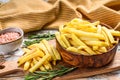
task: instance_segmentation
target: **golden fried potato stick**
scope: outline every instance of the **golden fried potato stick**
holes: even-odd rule
[[[71,39],[69,39],[69,41],[71,45],[72,46],[77,47],[80,46]]]
[[[31,51],[31,50],[27,48],[23,48],[22,50],[26,53],[32,52]]]
[[[67,48],[67,47],[63,41],[62,41],[60,37],[60,33],[58,32],[55,33],[57,41],[59,42],[62,47]]]
[[[107,52],[107,51],[106,47],[100,47],[98,50],[98,51],[104,53],[102,52]]]
[[[67,51],[78,52],[78,49],[74,47],[69,47],[66,49]]]
[[[26,54],[19,58],[18,61],[19,62],[25,58],[27,56],[35,52],[37,50],[35,49],[33,50],[28,51],[30,52],[25,52]]]
[[[53,60],[56,60],[56,58],[52,50],[50,45],[49,44],[46,40],[42,40],[42,42],[45,46],[47,49]]]
[[[33,60],[30,64],[31,67],[35,66],[34,65]]]
[[[92,46],[92,49],[96,51],[97,50],[100,48],[97,46]]]
[[[42,71],[46,71],[45,67],[42,65],[38,68]],[[35,60],[37,60],[36,64],[41,58],[40,57],[36,57]]]
[[[42,65],[38,68],[42,71],[46,71],[45,67]]]
[[[85,46],[84,50],[86,51],[91,55],[97,54],[95,52],[83,42],[74,34],[71,35],[73,41],[75,42],[80,46]]]
[[[34,43],[36,44],[33,44],[27,47],[27,48],[32,49],[39,48],[38,43]]]
[[[24,70],[28,70],[30,66],[30,61],[26,61],[28,62],[25,62],[24,66]]]
[[[61,58],[60,54],[54,46],[51,46],[51,48],[57,60],[61,60]]]
[[[78,36],[81,37],[79,36],[84,36],[88,37],[97,38],[103,40],[105,39],[103,35],[101,34],[96,33],[84,32],[86,31],[77,30],[73,28],[65,28],[61,31],[68,33],[73,33]]]
[[[111,43],[114,44],[115,42],[114,38],[110,32],[106,27],[102,27],[102,28],[107,35]]]
[[[103,29],[102,30],[102,34],[103,34],[105,38],[105,42],[106,42],[109,47],[110,45],[111,44],[109,39],[107,35]]]
[[[83,55],[89,55],[89,53],[84,50],[78,50],[78,54],[79,53]]]
[[[43,64],[46,69],[47,70],[52,69],[52,67],[49,61],[45,61]]]
[[[37,62],[34,66],[29,69],[30,72],[33,72],[41,66],[50,56],[51,55],[45,55],[44,57]]]
[[[89,55],[87,52],[81,49],[80,49],[73,47],[68,47],[66,50],[74,52],[78,54]]]
[[[70,47],[70,43],[69,42],[65,36],[66,35],[62,34],[60,36],[62,41],[64,42],[67,47]]]
[[[34,65],[37,64],[37,63],[41,58],[37,61],[37,58],[33,58],[33,61]],[[41,71],[45,71],[46,70],[42,64],[39,68]]]
[[[44,56],[42,51],[39,50],[35,51],[35,52],[23,57],[19,62],[18,65],[19,66],[25,62],[35,57],[41,56],[42,58]],[[42,57],[41,55],[42,53]]]
[[[73,28],[85,31],[90,32],[96,32],[97,30],[98,29],[94,26],[98,24],[98,22],[91,23],[87,21],[78,19],[75,19],[73,20],[72,21],[67,23],[66,26],[70,28]]]
[[[94,38],[90,37],[80,36],[82,37],[78,37],[83,41],[89,41],[87,40],[94,41],[99,41],[99,39],[98,38]]]
[[[116,36],[120,37],[120,31],[110,30],[109,29],[110,33],[114,36]]]
[[[87,40],[89,41],[84,41],[84,43],[90,46],[108,46],[108,44],[106,42],[102,41],[93,41]]]

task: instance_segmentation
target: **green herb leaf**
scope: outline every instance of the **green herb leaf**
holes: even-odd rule
[[[63,67],[58,68],[60,69],[54,70],[41,71],[37,71],[33,73],[29,73],[25,78],[25,80],[51,80],[55,77],[57,76],[61,76],[69,72],[74,70],[75,69],[77,68],[75,67],[70,68],[66,67],[62,66]]]
[[[33,34],[28,36],[28,40],[25,40],[24,43],[25,48],[26,47],[33,44],[38,43],[42,40],[44,39],[49,40],[51,40],[55,38],[55,34],[50,34],[50,32],[43,34]]]

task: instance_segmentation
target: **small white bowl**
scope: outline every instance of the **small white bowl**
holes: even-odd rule
[[[15,28],[11,27],[13,28],[7,28],[1,31],[0,30],[0,35],[5,33],[8,32],[18,32],[20,35],[21,36],[17,39],[13,41],[1,44],[0,45],[0,53],[6,54],[16,50],[19,48],[20,48],[21,44],[22,46],[24,32],[23,31],[23,30],[19,28]]]

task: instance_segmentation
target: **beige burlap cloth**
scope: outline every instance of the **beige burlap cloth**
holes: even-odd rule
[[[120,30],[120,0],[11,0],[8,2],[0,5],[0,29],[2,29],[10,27],[18,27],[22,28],[25,32],[28,32],[43,29],[58,29],[59,27],[59,25],[63,24],[77,17],[85,19],[98,20],[109,25],[118,30]]]

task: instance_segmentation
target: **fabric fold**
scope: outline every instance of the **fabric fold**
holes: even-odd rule
[[[120,0],[46,0],[48,1],[42,0],[10,0],[10,1],[4,4],[0,5],[0,29],[2,29],[10,27],[19,27],[21,28],[26,32],[34,31],[42,29],[58,29],[60,25],[64,24],[64,23],[69,21],[73,19],[74,18],[80,18],[94,20],[98,20],[104,23],[109,25],[118,30],[120,30],[120,9]]]

